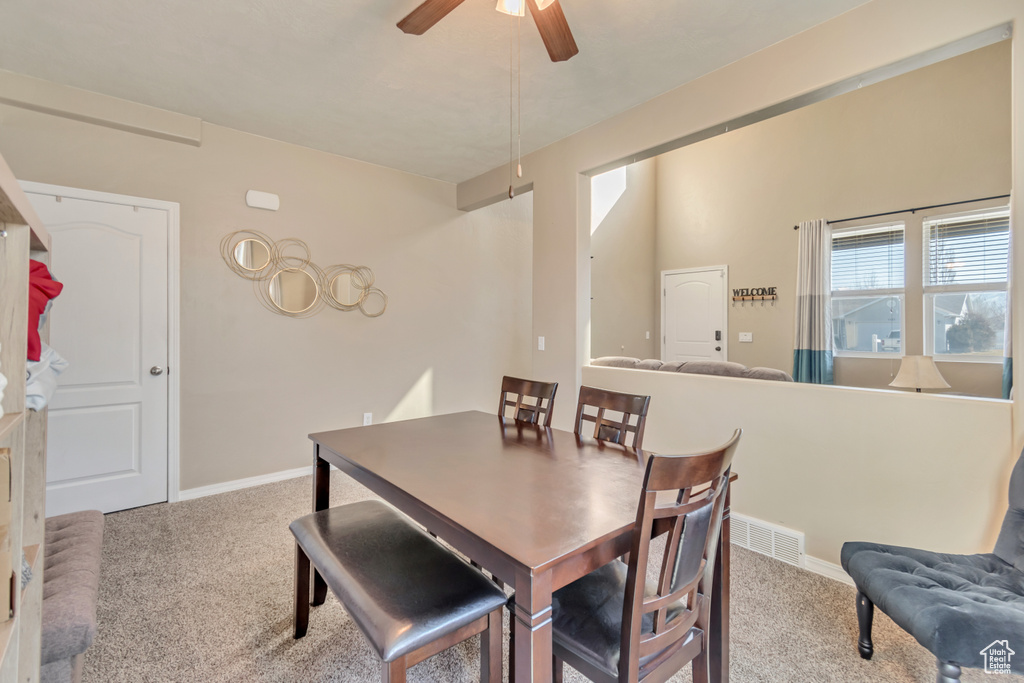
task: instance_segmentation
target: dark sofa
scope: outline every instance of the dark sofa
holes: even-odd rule
[[[655,359],[642,360],[637,358],[613,356],[591,359],[591,366],[598,366],[694,374],[698,374],[793,382],[792,376],[782,370],[760,367],[748,368],[742,364],[726,361],[701,360],[697,361],[674,361],[665,363]]]

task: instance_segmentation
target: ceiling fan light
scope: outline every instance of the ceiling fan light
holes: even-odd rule
[[[496,7],[497,11],[513,16],[517,16],[521,17],[525,15],[525,0],[498,0]]]
[[[539,10],[543,10],[553,4],[555,0],[537,0],[536,4]]]

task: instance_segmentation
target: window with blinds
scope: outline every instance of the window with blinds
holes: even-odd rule
[[[926,337],[926,352],[953,360],[1001,360],[1003,352],[1009,271],[1009,207],[927,218],[923,223],[925,242],[925,270],[924,274]]]
[[[927,267],[924,284],[934,286],[954,286],[999,283],[1005,283],[1008,278],[1009,230],[1009,209],[1005,208],[1001,210],[926,219],[924,225],[927,241]]]
[[[840,355],[899,355],[902,345],[905,269],[904,222],[834,230],[832,241],[831,279],[833,335],[836,353]]]
[[[904,227],[903,223],[834,231],[832,243],[832,292],[850,291],[891,290],[904,289]]]

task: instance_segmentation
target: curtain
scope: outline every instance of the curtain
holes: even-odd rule
[[[1013,239],[1012,228],[1009,232],[1009,240],[1007,258],[1008,262],[1007,275],[1007,287],[1005,321],[1003,349],[1004,355],[1002,381],[1002,398],[1009,400],[1011,396],[1013,382],[1012,373],[1012,290],[1013,268]]]
[[[824,218],[801,222],[799,229],[799,243],[796,294],[796,313],[793,379],[799,382],[826,384],[833,384],[833,333],[831,315],[831,228]]]

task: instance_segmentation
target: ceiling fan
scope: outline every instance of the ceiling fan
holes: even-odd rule
[[[568,60],[579,52],[558,0],[499,0],[497,10],[519,16],[524,14],[524,2],[528,7],[551,59],[556,62]],[[403,31],[410,34],[421,35],[465,0],[426,0],[396,25]]]

